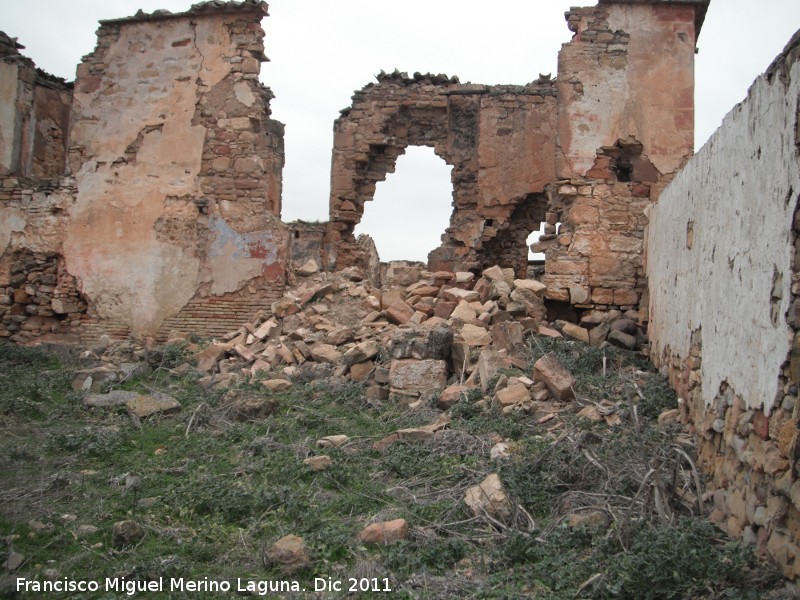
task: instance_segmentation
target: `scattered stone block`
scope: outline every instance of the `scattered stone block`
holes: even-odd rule
[[[299,275],[306,277],[313,275],[319,272],[319,266],[315,259],[311,258],[300,267],[297,271]]]
[[[492,334],[484,328],[467,323],[463,325],[459,332],[462,339],[471,347],[478,347],[487,346],[492,343]]]
[[[372,340],[368,340],[355,345],[346,351],[342,357],[343,363],[350,366],[358,363],[362,363],[375,357],[379,354],[381,347],[377,341]]]
[[[177,413],[181,411],[181,405],[176,399],[166,394],[159,392],[155,392],[150,395],[138,395],[137,397],[128,399],[125,403],[129,413],[139,418],[144,418],[159,414],[166,415]]]
[[[395,519],[395,520],[376,523],[368,526],[358,534],[358,540],[365,544],[387,545],[408,538],[408,527],[405,519]]]
[[[402,301],[398,301],[393,304],[384,310],[384,313],[389,322],[398,325],[403,325],[410,322],[415,312],[414,309],[404,302]]]
[[[254,330],[252,335],[256,338],[260,340],[271,338],[279,334],[281,327],[275,319],[270,319],[263,322],[258,328]]]
[[[26,557],[20,553],[14,551],[10,551],[3,565],[5,570],[8,572],[12,572],[17,570],[25,563]]]
[[[500,390],[496,393],[495,398],[496,402],[500,404],[501,407],[512,406],[531,400],[530,390],[523,383],[517,383]]]
[[[638,341],[636,337],[627,334],[621,331],[613,330],[608,334],[608,342],[616,346],[629,350],[635,350],[638,345]]]
[[[288,535],[283,537],[276,542],[265,552],[264,559],[265,564],[272,566],[277,566],[283,574],[290,575],[299,571],[310,565],[311,561],[306,551],[305,542],[301,537],[294,535]]]
[[[564,367],[552,351],[535,362],[533,376],[534,381],[540,381],[544,382],[554,398],[560,401],[566,401],[574,398],[574,393],[573,388],[575,384],[574,378]]]
[[[263,387],[269,391],[274,392],[282,392],[291,389],[293,385],[292,382],[285,379],[269,379],[260,381],[260,383]]]
[[[447,363],[442,360],[402,360],[394,359],[390,365],[389,383],[393,391],[410,392],[416,395],[426,392],[434,392],[444,389],[447,383]]]
[[[321,471],[327,469],[334,463],[330,457],[323,455],[319,455],[321,456],[316,456],[307,458],[302,462],[307,465],[314,471]]]
[[[130,400],[142,396],[139,392],[120,390],[114,390],[105,394],[90,394],[85,397],[83,402],[86,407],[93,408],[105,408],[124,405]]]
[[[114,523],[112,529],[112,545],[116,548],[124,548],[136,544],[142,540],[145,535],[145,531],[139,523],[133,520],[122,520]]]
[[[348,443],[350,439],[347,435],[343,435],[338,435],[327,436],[322,438],[316,441],[317,446],[327,448],[333,448],[340,447]]]
[[[313,359],[319,362],[336,365],[342,361],[342,353],[337,350],[334,346],[322,343],[317,343],[310,347],[310,354]]]
[[[466,385],[451,385],[443,390],[439,396],[437,406],[442,410],[448,410],[462,398],[466,396],[472,388]]]
[[[516,352],[524,347],[524,331],[522,323],[511,321],[505,321],[494,324],[491,329],[492,344],[495,349],[500,350],[504,350],[511,354]]]
[[[442,291],[442,297],[456,304],[457,305],[461,300],[468,302],[481,301],[480,293],[473,290],[466,290],[459,288],[447,288]]]
[[[361,382],[366,380],[374,370],[374,364],[371,360],[366,362],[358,363],[350,366],[350,377],[353,382]]]
[[[589,344],[593,347],[598,348],[606,340],[610,331],[610,326],[605,323],[601,323],[588,330],[589,332]]]
[[[481,352],[478,359],[477,368],[480,379],[481,387],[484,392],[487,392],[489,383],[497,373],[499,369],[511,367],[511,362],[506,353],[501,353],[490,348],[484,348]]]
[[[468,488],[464,500],[467,505],[471,510],[474,516],[479,517],[486,515],[504,524],[510,523],[513,515],[513,507],[497,474],[490,474],[481,484]]]
[[[478,315],[474,307],[469,303],[462,301],[455,308],[449,316],[450,319],[458,319],[464,322],[470,322],[478,317]]]
[[[589,344],[589,334],[588,330],[572,323],[565,323],[562,330],[563,335],[569,338]]]
[[[561,338],[564,336],[560,332],[554,329],[541,325],[538,329],[538,334],[542,336],[556,339]]]
[[[202,372],[209,373],[213,371],[218,360],[224,355],[227,350],[227,346],[220,344],[213,344],[196,355],[195,355],[198,370]]]
[[[449,327],[439,326],[431,328],[423,326],[401,327],[392,332],[390,347],[391,356],[395,359],[442,360],[448,359],[453,339],[453,332]]]
[[[517,279],[513,281],[515,289],[525,289],[533,292],[542,299],[546,291],[546,285],[538,281],[529,279]]]

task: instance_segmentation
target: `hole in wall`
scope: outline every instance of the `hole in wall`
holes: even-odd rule
[[[488,231],[488,227],[484,229],[484,235],[490,233],[494,236],[484,242],[480,258],[484,268],[497,264],[514,270],[516,277],[523,278],[531,276],[530,240],[538,240],[540,236],[550,244],[555,240],[555,230],[556,214],[547,212],[548,198],[542,193],[530,193],[519,199],[512,213],[503,220],[494,220],[495,225],[494,230]]]
[[[374,240],[381,261],[400,260],[411,260],[427,262],[428,253],[441,245],[441,236],[450,224],[453,188],[451,177],[452,168],[429,147],[409,146],[397,160],[394,173],[389,174],[386,180],[377,184],[373,200],[366,203],[361,221],[354,230],[354,235],[367,234]]]

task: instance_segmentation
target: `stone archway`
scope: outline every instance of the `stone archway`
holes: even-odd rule
[[[365,265],[366,258],[353,233],[363,214],[365,203],[373,198],[377,183],[394,171],[397,159],[408,146],[428,146],[451,167],[453,214],[440,246],[428,255],[430,269],[479,269],[487,263],[506,262],[490,242],[512,226],[512,213],[534,194],[543,194],[546,185],[555,179],[554,148],[556,113],[555,93],[552,82],[544,80],[524,86],[488,86],[459,83],[455,78],[417,74],[412,78],[397,72],[378,76],[378,84],[370,84],[354,95],[352,104],[335,123],[330,206],[330,222],[327,236],[328,268],[339,269],[352,265]],[[524,273],[527,260],[527,248],[523,242],[511,261]]]

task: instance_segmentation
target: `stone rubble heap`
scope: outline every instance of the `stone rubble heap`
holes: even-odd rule
[[[549,402],[565,402],[574,398],[572,377],[552,354],[542,357],[536,364],[530,377],[495,377],[507,368],[527,369],[525,357],[531,335],[568,338],[601,347],[611,344],[635,351],[647,342],[632,313],[587,311],[577,324],[558,320],[549,322],[543,298],[546,286],[535,280],[515,279],[513,270],[492,266],[477,276],[470,272],[430,272],[413,263],[397,262],[388,264],[381,289],[370,285],[354,267],[334,274],[315,272],[314,268],[300,269],[300,284],[244,325],[196,353],[197,369],[205,375],[200,382],[217,389],[226,389],[247,378],[255,378],[272,391],[288,390],[293,381],[337,377],[365,384],[367,400],[376,404],[390,399],[414,406],[437,398],[439,409],[448,410],[464,393],[470,398],[472,389],[486,404],[497,403],[505,415],[522,409],[532,414]]]

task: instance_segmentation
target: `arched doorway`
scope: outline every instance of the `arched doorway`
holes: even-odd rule
[[[394,173],[387,176],[386,180],[377,184],[374,199],[365,204],[363,216],[354,231],[355,235],[368,234],[375,243],[381,261],[400,260],[427,261],[429,252],[440,245],[442,235],[450,223],[452,208],[452,167],[436,156],[432,148],[421,146],[409,146],[396,162]]]

